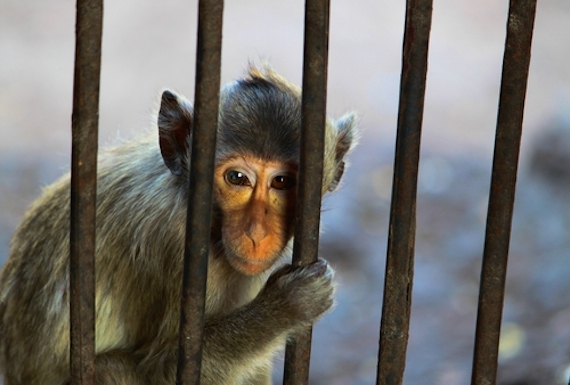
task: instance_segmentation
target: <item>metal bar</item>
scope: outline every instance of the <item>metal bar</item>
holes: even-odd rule
[[[72,146],[70,220],[70,385],[95,385],[95,233],[98,133],[99,98],[103,9],[103,0],[78,0],[76,14],[76,38],[74,88],[72,120]]]
[[[472,384],[477,385],[495,384],[497,371],[498,351],[511,227],[515,193],[518,160],[522,130],[523,113],[530,59],[532,37],[536,6],[536,0],[511,0],[509,10],[497,125],[493,165],[481,278],[472,378]]]
[[[406,17],[403,47],[402,72],[400,90],[400,97],[390,219],[382,316],[381,321],[379,351],[377,373],[377,384],[389,385],[402,384],[405,366],[410,316],[413,274],[415,236],[417,180],[427,67],[427,60],[432,8],[432,0],[407,0]]]
[[[211,226],[212,190],[219,101],[223,11],[223,0],[200,0],[199,5],[194,117],[189,186],[187,220],[180,324],[177,385],[199,384],[201,368],[207,271]]]
[[[307,265],[317,260],[318,250],[322,188],[326,107],[328,48],[330,0],[307,0],[305,7],[305,31],[302,106],[302,125],[299,180],[298,185],[295,224],[295,234],[293,250],[293,266]],[[308,383],[312,332],[312,326],[297,333],[288,343],[285,354],[284,385],[299,385]]]

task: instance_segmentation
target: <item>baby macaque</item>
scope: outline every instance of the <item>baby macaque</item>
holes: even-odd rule
[[[301,125],[301,90],[267,68],[259,69],[252,67],[244,78],[227,85],[221,90],[214,182],[213,208],[206,305],[202,385],[270,384],[272,358],[292,332],[314,322],[331,308],[334,294],[333,271],[323,259],[306,267],[279,266],[290,253],[294,222]],[[171,91],[164,91],[158,115],[158,132],[124,143],[100,153],[98,169],[96,259],[96,376],[98,385],[170,385],[175,384],[187,201],[190,137],[193,126],[193,107],[187,100]],[[65,175],[46,189],[32,205],[13,237],[9,258],[0,275],[0,365],[6,385],[64,385],[69,383],[69,266],[70,176]],[[344,157],[353,145],[356,129],[353,115],[349,114],[337,121],[327,120],[324,162],[323,195],[337,186],[344,170]]]

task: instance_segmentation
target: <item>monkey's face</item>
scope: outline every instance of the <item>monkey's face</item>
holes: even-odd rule
[[[218,162],[215,174],[215,202],[221,214],[221,239],[227,259],[234,269],[246,275],[256,275],[268,269],[279,257],[292,236],[296,193],[297,165],[263,159],[251,156],[237,156]]]

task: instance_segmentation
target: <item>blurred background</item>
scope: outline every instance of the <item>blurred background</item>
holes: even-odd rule
[[[467,384],[470,378],[479,281],[508,1],[434,0],[417,209],[416,259],[411,328],[405,384]],[[315,327],[311,372],[311,384],[373,384],[375,380],[398,99],[405,1],[335,0],[331,6],[328,113],[337,118],[347,111],[358,111],[363,134],[360,145],[353,153],[342,189],[324,202],[322,253],[337,268],[339,284],[338,307]],[[499,383],[503,385],[567,384],[570,367],[570,70],[570,3],[566,0],[551,0],[538,3],[526,107],[500,351]],[[44,187],[69,168],[74,47],[75,5],[74,1],[0,0],[0,245],[0,263],[7,259],[10,237],[28,205]],[[100,119],[101,146],[153,128],[160,92],[167,87],[193,97],[197,1],[116,0],[105,3]],[[222,80],[226,83],[243,74],[248,62],[269,61],[277,71],[294,82],[301,84],[304,1],[237,0],[225,2]]]

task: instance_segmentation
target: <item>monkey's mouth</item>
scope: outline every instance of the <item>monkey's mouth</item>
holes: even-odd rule
[[[270,258],[262,260],[258,260],[245,258],[234,254],[229,254],[232,256],[228,256],[228,259],[233,268],[245,275],[253,276],[261,273],[265,271],[271,267],[274,259]]]

